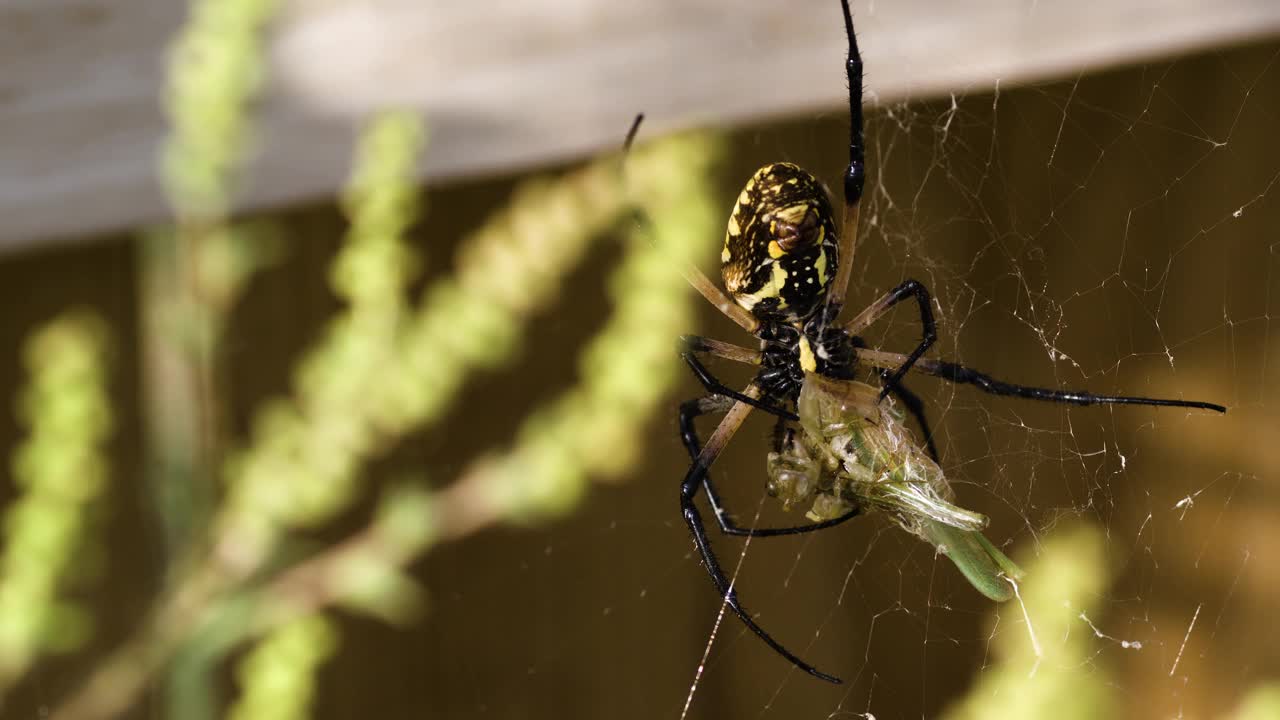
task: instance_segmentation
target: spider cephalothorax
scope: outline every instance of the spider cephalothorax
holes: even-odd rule
[[[824,304],[804,322],[788,323],[764,318],[756,335],[761,339],[761,370],[757,375],[756,381],[768,397],[795,404],[806,373],[816,373],[837,379],[852,379],[857,366],[857,348],[863,346],[862,341],[834,323],[831,316],[838,312],[838,307]]]

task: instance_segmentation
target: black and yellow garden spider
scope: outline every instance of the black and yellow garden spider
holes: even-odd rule
[[[1080,405],[1125,404],[1195,408],[1225,412],[1225,406],[1205,402],[1104,395],[1030,387],[1006,382],[955,363],[923,358],[937,337],[929,291],[919,281],[907,279],[851,319],[837,323],[850,275],[865,177],[861,63],[848,0],[841,0],[848,42],[847,73],[850,95],[850,160],[843,179],[844,213],[838,230],[826,188],[812,175],[790,162],[764,166],[746,183],[730,216],[721,259],[726,295],[696,268],[687,269],[688,280],[710,303],[760,341],[759,351],[700,336],[685,336],[683,358],[710,394],[681,404],[678,423],[693,462],[680,485],[681,511],[708,572],[723,600],[752,632],[797,667],[818,678],[838,684],[840,680],[809,665],[766,633],[744,608],[714,554],[695,497],[702,488],[723,534],[746,537],[794,535],[833,527],[867,510],[887,511],[900,524],[946,552],[975,587],[994,600],[1008,599],[1007,577],[1017,577],[1021,571],[980,535],[986,518],[949,504],[950,489],[942,474],[921,401],[902,382],[909,371],[921,372],[997,395]],[[813,501],[809,524],[772,528],[742,528],[729,516],[708,470],[754,408],[778,417],[775,447],[769,462],[769,492],[788,504]],[[867,348],[859,336],[898,304],[914,300],[923,331],[920,342],[906,355]],[[703,354],[758,366],[755,378],[740,392],[723,385],[698,359]],[[921,426],[927,455],[905,429],[894,400],[901,402]],[[694,429],[697,416],[725,413],[704,446]]]

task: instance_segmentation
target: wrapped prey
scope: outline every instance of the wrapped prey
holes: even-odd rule
[[[805,378],[798,401],[799,431],[788,434],[780,451],[771,453],[768,461],[769,493],[783,502],[785,507],[809,505],[807,517],[816,522],[837,518],[854,509],[885,514],[905,530],[925,540],[950,559],[975,589],[994,601],[1006,601],[1014,594],[1008,579],[1019,580],[1024,572],[981,534],[989,521],[984,515],[955,506],[953,492],[944,473],[907,428],[902,414],[889,396],[880,401],[880,388],[862,382],[832,379],[811,372]]]

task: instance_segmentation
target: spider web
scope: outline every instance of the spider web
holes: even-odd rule
[[[1111,717],[1225,717],[1248,690],[1280,675],[1271,601],[1280,580],[1269,557],[1277,539],[1275,353],[1271,353],[1280,224],[1280,48],[1273,42],[1052,82],[879,107],[868,114],[869,181],[849,303],[851,313],[909,276],[930,287],[941,336],[931,353],[1012,382],[1056,388],[1221,402],[1230,413],[1132,407],[1071,407],[989,396],[922,376],[909,381],[926,403],[942,459],[960,505],[991,517],[986,536],[1029,569],[1025,593],[1065,569],[1038,564],[1058,537],[1083,523],[1099,529],[1104,560],[1063,626],[1027,624],[1018,600],[997,607],[971,588],[944,556],[879,517],[805,536],[737,542],[711,531],[717,552],[758,621],[784,645],[846,683],[831,687],[791,668],[723,610],[707,581],[677,511],[677,483],[687,466],[671,412],[644,441],[653,451],[628,484],[595,491],[580,512],[553,527],[476,537],[458,555],[431,559],[426,586],[436,589],[428,627],[412,639],[419,661],[372,681],[386,692],[368,711],[422,701],[421,677],[430,677],[429,706],[441,717],[938,717],[967,693],[999,695],[985,684],[1002,672],[1002,646],[1047,650],[1068,635],[1083,648],[1075,669],[1110,698]],[[795,161],[834,184],[845,163],[846,116],[833,110],[738,133],[724,191],[726,213],[742,182],[764,162]],[[739,520],[766,526],[795,523],[763,494],[770,422],[751,418],[713,470]],[[870,345],[905,352],[919,339],[915,312],[903,306],[866,334]],[[707,307],[699,333],[744,344],[741,331]],[[563,373],[563,344],[527,353]],[[749,371],[719,362],[712,368],[730,384],[746,384]],[[1033,664],[1019,671],[1029,682],[1050,672]],[[603,277],[608,257],[582,277]],[[361,672],[349,659],[333,673]],[[689,379],[680,395],[693,396],[700,388]]]
[[[1033,566],[1039,547],[1061,527],[1083,521],[1101,527],[1112,582],[1102,587],[1069,631],[1089,638],[1085,665],[1113,695],[1117,717],[1222,716],[1248,688],[1276,674],[1275,635],[1260,612],[1275,579],[1264,560],[1276,508],[1267,481],[1274,461],[1263,429],[1275,426],[1270,332],[1276,275],[1275,228],[1280,226],[1280,155],[1271,136],[1280,102],[1276,48],[1269,46],[1220,52],[1045,85],[888,106],[869,116],[870,186],[850,305],[858,308],[908,276],[924,281],[933,292],[942,337],[933,352],[1015,382],[1102,392],[1221,401],[1231,407],[1229,415],[1143,408],[1073,408],[1000,398],[926,379],[912,379],[928,404],[944,463],[962,504],[992,517],[988,537]],[[807,538],[715,543],[749,606],[774,635],[819,667],[846,677],[847,685],[833,689],[790,669],[729,616],[711,632],[718,606],[687,551],[680,563],[636,577],[624,554],[610,583],[622,608],[594,608],[596,632],[634,637],[620,626],[638,622],[659,639],[682,638],[687,650],[670,658],[680,685],[644,685],[646,693],[668,692],[665,709],[677,716],[698,667],[701,674],[687,716],[935,717],[995,668],[994,637],[1006,630],[1035,645],[1016,602],[997,608],[969,588],[945,557],[880,519],[867,519]],[[845,120],[836,115],[746,133],[733,169],[739,178],[771,159],[789,159],[838,178]],[[717,470],[743,518],[769,524],[787,521],[760,493],[768,423],[758,420],[743,431]],[[875,346],[907,350],[919,333],[910,309],[903,308],[867,336]],[[679,522],[642,518],[618,508],[609,534],[673,535],[688,548]],[[665,602],[701,609],[668,621],[684,629],[651,629]],[[713,335],[736,339],[732,326],[712,318]]]
[[[1087,671],[1108,688],[1117,717],[1221,716],[1252,685],[1276,677],[1275,634],[1248,613],[1266,579],[1267,518],[1275,518],[1268,491],[1269,451],[1256,446],[1260,426],[1275,425],[1268,394],[1275,370],[1269,363],[1280,157],[1265,128],[1276,125],[1277,50],[1264,46],[1033,87],[885,107],[869,118],[869,154],[874,171],[849,304],[858,309],[908,276],[932,288],[941,337],[933,352],[1015,382],[1109,393],[1210,400],[1231,406],[1230,415],[1135,408],[1071,408],[989,396],[936,381],[912,379],[927,403],[947,472],[963,505],[990,515],[988,537],[1033,565],[1040,544],[1062,527],[1085,521],[1102,529],[1112,580],[1068,631],[1088,636]],[[996,609],[970,589],[947,560],[887,523],[867,520],[862,527],[769,549],[758,539],[749,548],[737,582],[766,627],[823,670],[843,670],[849,685],[833,691],[785,667],[759,673],[758,693],[738,710],[787,717],[799,703],[830,716],[935,717],[1000,660],[991,650],[996,633],[1016,631],[1037,656],[1041,645],[1016,602]],[[757,654],[759,644],[730,617],[703,677],[735,671],[730,654]],[[913,312],[905,307],[867,336],[872,345],[907,351],[919,335]],[[813,148],[841,147],[839,127],[813,130]],[[694,694],[689,717],[719,714]],[[833,160],[819,155],[789,158],[817,168]],[[761,150],[776,142],[762,131]],[[721,467],[722,477],[749,472]]]

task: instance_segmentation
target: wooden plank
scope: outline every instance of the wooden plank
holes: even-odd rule
[[[413,0],[293,0],[274,34],[272,87],[262,110],[263,134],[243,207],[259,208],[332,193],[344,179],[354,126],[369,113],[386,105],[419,108],[428,118],[433,138],[423,177],[441,179],[510,171],[591,153],[618,143],[635,111],[647,112],[649,134],[690,126],[735,124],[766,116],[837,107],[844,102],[842,25],[835,0],[653,0],[625,3],[612,0],[492,0],[466,3]],[[186,11],[173,0],[7,0],[0,11],[0,251],[156,222],[166,216],[154,166],[165,125],[158,97],[166,46]],[[1080,0],[1070,3],[987,0],[857,2],[856,13],[872,101],[889,102],[1040,80],[1274,34],[1280,27],[1280,4],[1269,0],[1128,0]]]

